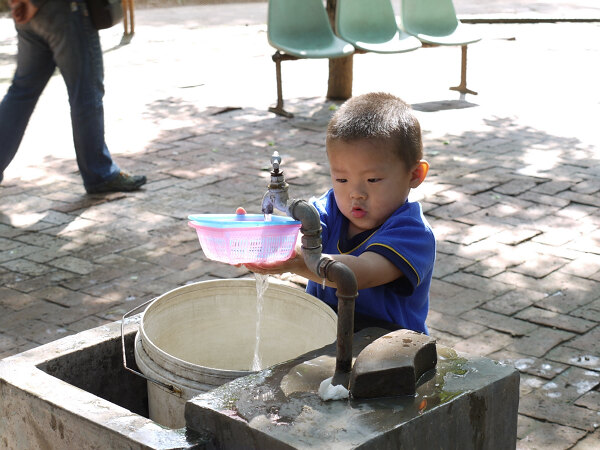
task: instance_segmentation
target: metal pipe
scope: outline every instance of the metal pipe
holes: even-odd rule
[[[342,385],[348,389],[349,383],[349,379],[352,367],[352,355],[355,300],[358,295],[357,282],[356,278],[352,270],[346,265],[329,257],[324,257],[319,262],[317,274],[330,281],[334,282],[337,288],[336,293],[338,300],[338,316],[336,350],[336,365],[332,385]]]
[[[346,265],[327,256],[322,258],[322,246],[320,217],[316,208],[305,200],[288,199],[288,185],[285,181],[283,174],[279,169],[281,161],[278,152],[274,152],[271,161],[273,168],[271,175],[271,181],[262,201],[262,212],[269,215],[276,209],[301,222],[302,244],[302,251],[305,263],[308,269],[320,277],[335,283],[338,300],[338,319],[337,334],[336,367],[332,382],[333,385],[342,385],[348,388],[352,362],[352,343],[354,324],[354,309],[355,299],[358,295],[356,278],[352,270]]]

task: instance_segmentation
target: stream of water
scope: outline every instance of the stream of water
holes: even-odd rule
[[[257,309],[256,332],[254,355],[251,368],[254,372],[262,369],[262,362],[260,356],[260,331],[264,299],[263,296],[268,287],[268,275],[264,275],[255,273],[257,297]]]

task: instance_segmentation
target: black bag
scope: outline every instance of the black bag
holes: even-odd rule
[[[95,28],[98,30],[109,28],[118,23],[123,19],[123,13],[121,0],[86,0],[86,2],[91,20]]]

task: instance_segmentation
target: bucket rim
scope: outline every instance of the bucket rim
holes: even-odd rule
[[[142,344],[148,356],[157,364],[162,367],[166,367],[187,373],[191,379],[199,366],[209,375],[219,378],[224,377],[241,377],[258,372],[252,370],[224,369],[191,363],[166,352],[156,345],[148,335],[144,327],[144,319],[148,313],[167,297],[172,297],[174,293],[182,295],[190,291],[209,288],[220,288],[230,285],[235,285],[254,288],[256,284],[255,278],[237,278],[231,279],[206,280],[192,283],[172,289],[154,299],[141,314],[139,328]],[[292,289],[294,294],[307,300],[310,306],[323,312],[332,320],[335,329],[337,329],[337,315],[326,303],[300,289],[296,289],[285,282],[276,278],[269,277],[269,287],[273,286],[276,289]]]

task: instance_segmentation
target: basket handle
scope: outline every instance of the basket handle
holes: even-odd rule
[[[181,389],[173,385],[165,383],[147,376],[142,373],[131,368],[127,366],[127,360],[125,348],[125,344],[124,329],[125,320],[130,314],[154,301],[158,297],[154,297],[129,311],[122,316],[121,327],[121,342],[123,362],[123,367],[130,372],[160,386],[181,397],[183,393]]]

